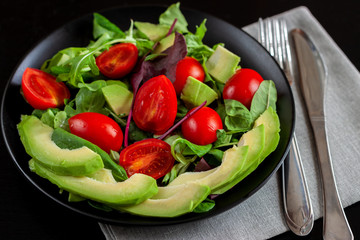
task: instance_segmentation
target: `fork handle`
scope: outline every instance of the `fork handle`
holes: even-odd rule
[[[295,134],[292,140],[288,157],[285,159],[282,167],[283,189],[283,199],[285,215],[285,219],[290,229],[296,234],[300,236],[305,236],[312,230],[314,219],[311,203],[302,165],[301,158],[298,148],[297,141]]]
[[[341,204],[336,185],[328,143],[326,133],[325,120],[323,119],[311,118],[311,123],[315,138],[318,154],[319,163],[322,180],[323,192],[324,215],[323,230],[323,238],[326,240],[350,240],[354,239],[352,232],[350,228],[346,217],[343,210],[342,204]]]

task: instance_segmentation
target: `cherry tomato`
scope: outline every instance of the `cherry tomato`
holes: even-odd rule
[[[178,62],[176,69],[176,78],[173,84],[174,84],[175,89],[178,96],[179,95],[184,87],[185,84],[188,77],[191,76],[200,81],[203,82],[205,78],[205,75],[204,70],[201,64],[195,59],[188,56]]]
[[[183,122],[181,126],[182,133],[185,138],[191,142],[198,145],[206,145],[215,142],[217,139],[217,129],[223,129],[222,121],[219,115],[216,111],[209,107],[203,107],[195,113],[190,117]],[[190,112],[194,110],[193,108]]]
[[[259,86],[263,80],[259,73],[251,69],[240,69],[227,81],[223,90],[223,99],[231,99],[236,100],[240,102],[249,109],[250,109],[252,99]]]
[[[169,144],[161,140],[157,139],[146,139],[137,142],[127,147],[121,151],[120,156],[119,164],[124,167],[129,177],[136,173],[142,173],[157,179],[163,176],[171,170],[174,164],[175,159],[173,157],[171,153],[171,148]]]
[[[57,82],[55,77],[50,74],[37,69],[31,68],[26,68],[23,74],[22,79],[22,86],[21,84],[23,94],[26,100],[33,108],[42,110],[50,108],[55,108],[60,107],[64,105],[64,99],[70,98],[70,94],[69,90],[63,82]]]
[[[122,145],[123,138],[123,134],[121,129],[117,123],[114,120],[107,116],[99,113],[91,112],[84,112],[71,117],[68,121],[71,133],[91,142],[99,147],[108,153],[112,150],[115,151],[119,151]]]
[[[138,49],[134,44],[130,43],[121,43],[111,47],[105,51],[96,58],[96,63],[101,73],[107,77],[115,79],[120,78],[126,75],[131,72],[135,65],[137,61],[138,57]]]
[[[170,80],[164,75],[161,75],[156,77],[152,78],[143,84],[139,89],[136,95],[134,104],[133,109],[133,119],[135,123],[140,129],[157,134],[161,134],[165,132],[173,125],[176,117],[177,109],[177,99],[175,91],[173,86]]]

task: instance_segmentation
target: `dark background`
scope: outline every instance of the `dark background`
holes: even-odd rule
[[[0,198],[0,239],[105,239],[96,221],[79,215],[56,203],[35,188],[25,179],[12,161],[1,137]],[[167,6],[176,1],[121,1],[99,0],[101,1],[83,0],[79,1],[73,0],[52,1],[44,0],[30,1],[8,0],[1,0],[0,5],[1,12],[0,19],[0,84],[1,94],[13,70],[25,54],[38,42],[47,35],[69,21],[91,12],[118,6],[127,6],[152,3]],[[306,6],[344,52],[357,69],[360,69],[360,49],[359,45],[360,29],[358,25],[360,21],[360,11],[356,0],[335,1],[337,2],[307,0],[301,1],[281,0],[265,1],[267,0],[233,1],[222,0],[218,1],[189,1],[185,0],[181,2],[181,8],[190,8],[209,13],[226,21],[240,28],[257,21],[259,17],[265,18],[299,6]],[[345,209],[350,224],[356,239],[360,236],[360,202]],[[313,231],[306,237],[297,237],[289,231],[273,239],[322,239],[322,219],[316,221]]]

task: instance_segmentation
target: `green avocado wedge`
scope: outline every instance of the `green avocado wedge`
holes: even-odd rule
[[[82,197],[102,203],[116,205],[138,204],[154,195],[158,192],[157,184],[155,179],[143,174],[135,174],[123,182],[103,182],[90,177],[84,176],[79,177],[58,175],[44,167],[34,159],[29,161],[30,169],[40,176],[47,179],[51,182],[59,187],[59,188]]]
[[[51,137],[54,131],[51,127],[45,124],[40,120],[34,116],[27,116],[23,115],[21,121],[17,126],[20,137],[26,151],[31,157],[36,159],[39,163],[57,174],[62,175],[82,176],[93,173],[104,167],[103,162],[99,154],[84,146],[79,148],[70,150],[68,149],[63,149],[57,146],[51,139]]]
[[[105,168],[110,169],[116,181],[122,181],[128,178],[126,172],[122,166],[116,163],[110,158],[109,154],[104,151],[96,145],[65,130],[61,128],[56,128],[53,132],[51,138],[55,143],[55,144],[63,149],[67,149],[71,150],[83,147],[86,147],[98,154],[99,154],[102,159]]]
[[[142,216],[161,217],[176,217],[193,211],[210,193],[210,189],[208,186],[199,184],[192,182],[192,183],[174,186],[159,187],[159,192],[151,198],[146,200],[138,205],[132,205],[123,207],[111,206],[115,209],[120,211]]]
[[[257,168],[260,163],[272,152],[276,149],[280,138],[279,131],[280,133],[280,124],[278,116],[276,112],[269,106],[259,117],[254,124],[254,129],[260,126],[264,126],[265,134],[265,142],[264,147],[262,151],[257,158],[253,158],[251,162],[247,163],[246,166],[232,181],[213,191],[214,194],[221,194],[225,192],[234,186],[241,181]],[[244,134],[240,140],[238,144],[247,144],[247,139],[242,138],[247,134]],[[251,129],[248,133],[252,131]]]
[[[180,175],[171,182],[168,186],[174,186],[183,184],[187,184],[191,182],[197,183],[201,185],[207,185],[212,190],[220,186],[225,184],[233,179],[243,167],[246,161],[248,153],[249,147],[247,146],[243,146],[239,147],[235,145],[235,146],[225,151],[224,154],[222,164],[214,170],[212,169],[207,171],[199,172],[187,172]]]

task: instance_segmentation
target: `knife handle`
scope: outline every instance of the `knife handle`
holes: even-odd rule
[[[343,209],[338,193],[336,185],[335,177],[333,171],[332,163],[328,143],[326,131],[325,121],[323,118],[317,119],[312,117],[311,122],[317,148],[319,164],[320,168],[323,190],[324,217],[323,228],[323,238],[326,240],[340,240],[354,239],[353,235],[345,215]]]
[[[314,220],[313,212],[303,168],[295,134],[294,134],[288,156],[284,161],[282,166],[283,190],[283,199],[286,222],[290,229],[295,233],[300,236],[305,236],[311,231],[313,226]]]

